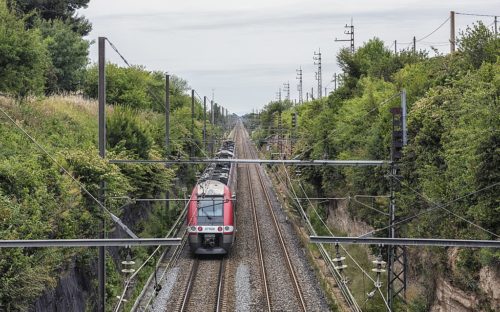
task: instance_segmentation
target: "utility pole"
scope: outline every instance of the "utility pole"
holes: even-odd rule
[[[349,30],[344,30],[344,34],[349,35],[350,35],[350,38],[348,39],[339,39],[335,38],[335,42],[350,42],[350,47],[351,53],[354,53],[355,49],[354,42],[354,29],[353,20],[351,17],[351,25],[347,25],[347,23],[344,27]]]
[[[416,53],[416,38],[417,37],[413,36],[413,53]]]
[[[391,164],[390,169],[391,173],[390,182],[390,195],[389,218],[389,238],[392,239],[399,237],[398,229],[396,227],[396,207],[395,194],[397,185],[393,179],[399,175],[398,161],[401,159],[402,150],[407,141],[406,130],[406,92],[403,88],[401,92],[401,107],[394,108],[390,109],[393,116],[393,128],[391,154]],[[406,297],[406,290],[407,282],[406,278],[407,264],[407,251],[405,246],[392,245],[388,247],[387,265],[388,271],[387,300],[389,309],[392,310],[395,301],[398,296]]]
[[[494,24],[495,30],[494,28],[495,38],[498,34],[497,19],[497,16],[495,16],[494,19]]]
[[[214,103],[213,94],[212,92],[211,109],[211,129],[212,129],[211,133],[211,137],[210,152],[213,157],[214,151],[214,129],[215,131],[214,122],[215,117],[214,112]]]
[[[311,88],[311,92],[310,97],[311,95],[311,100],[314,100],[314,91],[312,86]]]
[[[456,44],[455,37],[455,11],[450,11],[450,53],[456,52],[455,51],[455,42]]]
[[[169,93],[170,87],[169,89],[170,81],[170,76],[167,74],[165,77],[165,93],[166,91],[165,100],[165,117],[166,125],[165,129],[166,133],[165,140],[165,158],[168,159],[170,152],[169,150],[170,140],[170,91]],[[165,193],[165,199],[166,199],[165,203],[166,215],[165,213],[166,216],[168,212],[170,207],[170,203],[169,199],[170,195],[169,193],[169,189],[167,189]],[[167,163],[164,167],[168,167]]]
[[[99,70],[98,87],[98,114],[99,112],[98,121],[99,126],[98,133],[98,137],[99,153],[100,157],[104,159],[106,156],[106,118],[105,114],[106,92],[106,85],[105,68],[106,64],[105,55],[105,45],[106,37],[98,37],[98,66]],[[105,247],[103,246],[98,247],[98,296],[97,311],[101,312],[105,312],[106,300],[106,293],[105,289],[106,281],[105,252]],[[99,184],[99,194],[98,198],[101,203],[105,203],[105,182],[101,180]],[[101,214],[101,220],[99,228],[99,238],[104,239],[105,237],[105,222],[103,214]]]
[[[195,138],[194,133],[194,117],[195,91],[196,90],[192,89],[191,94],[191,144],[190,157],[194,157],[194,142]]]
[[[335,73],[333,74],[333,78],[332,82],[334,83],[334,91],[338,90],[337,89],[337,74]]]
[[[296,71],[297,77],[295,78],[299,80],[299,84],[297,85],[297,89],[299,93],[299,104],[302,104],[303,102],[303,87],[302,72],[301,65]]]
[[[314,61],[314,65],[318,65],[318,68],[316,74],[316,80],[318,81],[317,94],[318,99],[321,99],[322,97],[322,66],[321,62],[322,62],[320,49],[319,48],[318,52],[314,52],[314,56],[313,59]]]
[[[397,40],[394,40],[394,54],[397,55]]]
[[[279,90],[276,95],[277,95],[278,102],[282,103],[281,102],[281,88],[279,88]]]
[[[285,96],[285,100],[289,101],[290,99],[290,83],[288,82],[283,84],[284,88],[283,89],[286,95]]]
[[[208,97],[204,96],[204,99],[203,103],[204,107],[203,122],[203,141],[205,152],[207,149],[207,139],[206,130],[207,132],[206,123],[206,114],[207,98]]]

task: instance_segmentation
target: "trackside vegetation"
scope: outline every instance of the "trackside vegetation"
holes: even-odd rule
[[[307,159],[369,159],[390,160],[392,127],[390,108],[400,106],[399,92],[403,89],[407,91],[408,119],[408,144],[403,151],[403,157],[399,163],[400,175],[395,182],[397,190],[396,199],[398,221],[420,214],[399,226],[400,237],[434,237],[466,239],[497,239],[500,232],[500,138],[500,39],[480,21],[461,33],[458,39],[458,51],[452,54],[431,56],[425,51],[401,51],[395,54],[380,40],[375,38],[366,42],[352,54],[347,48],[338,53],[337,60],[344,73],[340,87],[324,98],[297,105],[287,101],[269,103],[260,113],[246,116],[256,126],[252,137],[263,146],[269,145],[271,152],[280,152],[279,144],[273,144],[280,114],[286,138],[295,138],[293,153],[287,147],[285,157]],[[488,268],[496,269],[500,264],[500,252],[488,249],[474,250],[469,249],[409,248],[410,269],[409,310],[427,312],[434,300],[435,283],[438,278],[445,278],[454,286],[479,298],[477,309],[494,310],[497,304],[480,284],[480,270]],[[373,196],[389,194],[388,168],[311,167],[302,169],[300,177],[311,197],[347,197],[359,194]],[[347,208],[352,220],[358,220],[376,229],[385,228],[388,223],[387,216],[371,208],[388,213],[388,202],[386,198],[363,200],[365,206],[350,200]],[[298,116],[297,132],[292,125],[292,116],[295,112]],[[326,215],[328,205],[323,204],[318,207]],[[374,235],[387,236],[387,230],[380,230]],[[315,222],[319,232],[323,224]],[[445,204],[445,209],[435,208]]]

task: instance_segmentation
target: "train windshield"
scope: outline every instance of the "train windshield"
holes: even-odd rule
[[[219,222],[223,221],[223,197],[216,197],[212,198],[206,197],[205,198],[198,200],[198,223],[208,223]]]

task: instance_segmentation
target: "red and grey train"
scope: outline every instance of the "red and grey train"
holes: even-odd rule
[[[217,162],[209,165],[203,173],[200,178],[197,185],[193,189],[188,208],[187,219],[188,240],[191,251],[195,254],[227,254],[229,251],[235,239],[236,230],[235,225],[235,196],[233,194],[236,178],[236,166],[229,162]],[[234,141],[229,140],[223,142],[221,148],[217,154],[217,159],[233,159],[235,156],[235,145]]]

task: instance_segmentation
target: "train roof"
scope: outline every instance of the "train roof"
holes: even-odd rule
[[[197,187],[197,196],[224,196],[225,184],[221,182],[213,180],[205,180],[207,181],[200,182]]]

